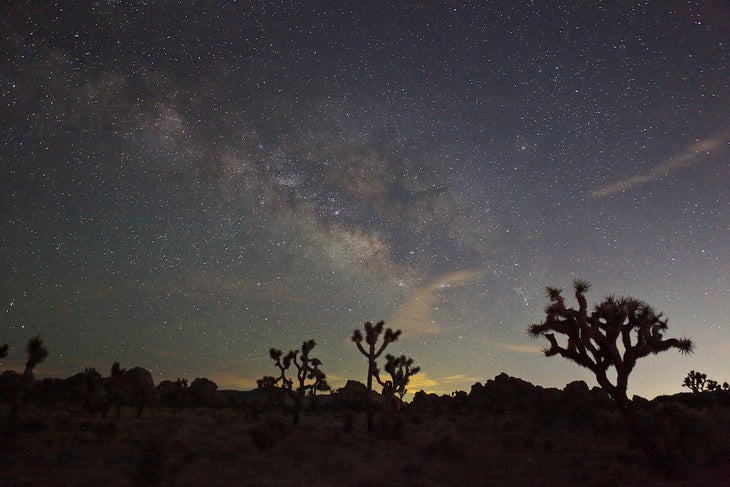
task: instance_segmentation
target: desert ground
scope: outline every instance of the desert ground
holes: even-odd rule
[[[132,406],[105,417],[77,406],[26,404],[11,429],[4,431],[0,445],[0,486],[289,486],[511,486],[730,486],[730,408],[716,397],[685,394],[643,402],[658,440],[674,463],[667,477],[650,468],[642,451],[635,446],[619,415],[597,390],[589,391],[583,384],[562,390],[546,389],[503,375],[467,393],[440,396],[421,394],[399,412],[383,407],[375,417],[375,431],[368,435],[363,408],[341,407],[335,401],[304,412],[299,426],[292,426],[291,417],[279,408],[263,408],[259,405],[169,408],[151,404],[138,419]],[[0,412],[5,419],[10,409],[5,404]]]

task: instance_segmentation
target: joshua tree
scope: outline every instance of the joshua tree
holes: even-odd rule
[[[693,351],[693,342],[688,338],[664,338],[662,333],[668,329],[667,320],[651,306],[635,298],[609,296],[594,307],[594,311],[589,314],[585,294],[590,288],[590,283],[576,278],[573,282],[574,293],[579,305],[578,309],[566,308],[561,289],[546,287],[546,296],[551,300],[544,310],[547,317],[543,323],[530,325],[528,332],[531,337],[545,336],[550,345],[543,350],[546,356],[560,355],[592,371],[601,387],[617,404],[632,434],[655,466],[666,466],[666,460],[659,456],[660,451],[647,435],[645,426],[637,415],[632,402],[627,397],[628,378],[638,359],[674,348],[687,355]],[[614,385],[607,376],[607,370],[612,367],[617,377]],[[566,336],[567,344],[560,345],[554,333]]]
[[[275,377],[271,376],[265,376],[261,379],[257,379],[257,388],[263,390],[269,390],[276,386],[277,381]]]
[[[32,386],[34,381],[33,373],[33,369],[44,360],[48,355],[48,351],[43,345],[39,334],[34,337],[30,338],[26,346],[26,350],[28,357],[23,375],[19,377],[16,383],[15,392],[9,418],[9,427],[16,418],[21,406],[25,394],[28,388]],[[1,348],[6,349],[7,345],[5,345]]]
[[[685,378],[682,386],[685,387],[690,388],[694,393],[698,393],[704,390],[707,380],[707,375],[703,373],[697,372],[691,370]]]
[[[293,425],[298,425],[305,395],[315,396],[316,391],[325,391],[331,389],[326,381],[326,376],[319,368],[321,364],[321,360],[308,356],[317,343],[311,339],[302,343],[301,350],[293,350],[282,358],[282,351],[274,348],[270,348],[270,356],[280,371],[279,377],[274,379],[274,384],[280,384],[280,388],[294,400]],[[293,363],[296,368],[297,389],[293,389],[294,381],[285,375]],[[271,385],[270,377],[266,377],[260,381],[261,385]]]
[[[699,393],[703,391],[726,391],[730,390],[730,385],[726,382],[720,385],[719,382],[711,379],[707,379],[707,374],[702,373],[691,370],[685,378],[682,385],[684,387],[690,388],[693,393]]]
[[[716,381],[712,380],[708,380],[707,389],[709,391],[722,391],[726,392],[730,391],[730,384],[727,383],[729,382],[725,382],[721,385]]]
[[[351,339],[356,345],[358,350],[365,356],[368,361],[367,386],[368,393],[367,400],[367,429],[369,433],[373,431],[374,406],[371,394],[373,377],[377,375],[377,368],[376,359],[380,357],[385,348],[391,343],[397,340],[401,333],[400,329],[394,332],[391,328],[386,328],[383,341],[377,348],[378,337],[383,333],[384,325],[384,321],[379,321],[374,327],[371,322],[367,322],[363,325],[365,330],[365,341],[367,345],[367,349],[362,345],[363,336],[360,330],[355,329]]]
[[[411,376],[416,375],[420,370],[420,366],[413,367],[414,361],[413,359],[404,355],[398,357],[388,354],[386,356],[386,364],[384,369],[390,376],[391,380],[382,381],[379,372],[376,368],[375,378],[382,387],[389,398],[398,397],[396,407],[398,410],[407,391],[406,387]]]
[[[26,368],[24,374],[32,379],[32,372],[35,367],[46,359],[48,355],[48,351],[44,346],[39,334],[31,338],[26,346],[26,350],[28,354],[28,359],[26,363]]]
[[[0,346],[0,359],[7,357],[8,347],[8,345],[6,344],[2,344],[4,345]]]

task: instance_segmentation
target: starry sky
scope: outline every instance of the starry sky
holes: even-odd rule
[[[593,284],[589,302],[614,292],[646,300],[669,317],[669,336],[691,336],[697,343],[696,353],[686,358],[673,351],[641,360],[630,379],[630,393],[648,397],[677,391],[690,368],[722,382],[730,379],[730,4],[726,1],[550,1],[546,0],[416,1],[11,1],[0,8],[0,341],[12,345],[2,368],[22,367],[26,339],[39,332],[51,353],[36,375],[64,377],[92,366],[107,374],[112,362],[148,368],[155,379],[209,377],[223,388],[253,389],[257,378],[275,373],[268,348],[293,349],[310,337],[333,387],[351,379],[365,381],[366,363],[349,338],[366,321],[382,321],[404,333],[387,351],[411,356],[423,369],[408,389],[448,393],[504,372],[550,388],[581,379],[595,386],[589,372],[560,358],[542,356],[543,341],[528,338],[526,328],[542,319],[545,285],[569,288],[571,279],[581,276]]]

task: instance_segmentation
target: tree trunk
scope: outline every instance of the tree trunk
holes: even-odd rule
[[[371,372],[372,368],[372,361],[369,368],[367,386],[367,399],[366,404],[367,426],[367,432],[370,433],[374,430],[374,406],[372,398],[372,376]]]
[[[372,382],[375,368],[374,354],[374,345],[370,345],[370,352],[367,381],[367,399],[366,404],[367,426],[367,432],[371,434],[374,429],[374,406],[372,398]]]
[[[646,456],[650,466],[658,473],[666,478],[671,477],[671,464],[668,458],[657,445],[651,431],[644,425],[639,417],[638,412],[633,402],[624,395],[617,394],[614,399],[622,415],[631,435]]]

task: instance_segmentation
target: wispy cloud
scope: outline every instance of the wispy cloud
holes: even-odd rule
[[[681,153],[660,163],[645,173],[632,176],[626,179],[606,185],[591,192],[590,195],[593,198],[600,198],[624,191],[632,187],[646,183],[663,177],[682,168],[695,164],[705,155],[707,155],[717,150],[727,143],[730,138],[730,130],[721,132],[698,141],[688,147]]]
[[[542,346],[520,343],[516,343],[494,342],[490,341],[489,344],[495,347],[510,351],[521,353],[542,353]]]
[[[412,392],[421,390],[430,391],[435,386],[439,385],[438,381],[431,378],[425,373],[423,372],[411,377],[408,384],[408,389]]]
[[[482,274],[482,270],[460,270],[442,275],[416,290],[411,296],[393,315],[388,321],[396,328],[411,334],[421,334],[432,335],[439,334],[444,330],[433,318],[433,313],[438,305],[440,298],[440,293],[445,289],[468,284],[474,281]]]

